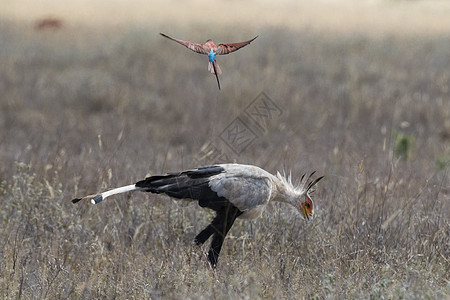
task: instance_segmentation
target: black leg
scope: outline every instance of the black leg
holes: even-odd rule
[[[204,244],[209,237],[215,232],[215,226],[213,226],[214,222],[217,218],[217,215],[214,220],[194,238],[194,243],[195,241],[196,245],[200,245]]]
[[[225,238],[228,232],[231,228],[235,220],[242,212],[238,210],[235,206],[229,205],[219,211],[218,210],[216,217],[213,221],[209,226],[212,226],[215,231],[212,240],[210,249],[208,253],[208,258],[210,263],[213,268],[215,268],[217,264],[219,255]],[[213,225],[218,225],[214,227]]]
[[[219,208],[221,209],[216,210],[216,215],[209,225],[205,228],[194,238],[194,243],[195,241],[196,245],[200,245],[204,244],[209,237],[213,234],[217,232],[223,233],[223,224],[225,224],[226,220],[227,211],[228,207],[236,209],[240,214],[242,213],[238,210],[234,206],[228,205],[225,207],[226,206]]]

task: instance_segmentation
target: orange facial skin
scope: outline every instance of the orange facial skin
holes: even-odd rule
[[[304,216],[305,220],[308,221],[313,217],[314,213],[313,203],[310,197],[306,195],[305,197],[305,201],[301,203],[302,209]]]

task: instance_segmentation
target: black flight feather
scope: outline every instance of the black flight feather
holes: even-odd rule
[[[209,186],[209,181],[212,176],[219,174],[224,171],[224,168],[219,166],[208,166],[176,173],[170,173],[166,175],[150,176],[143,180],[136,183],[136,187],[142,188],[146,191],[158,194],[163,193],[171,197],[181,199],[189,199],[198,200],[200,206],[210,208],[217,211],[219,209],[229,204],[229,202],[226,198],[218,196]]]

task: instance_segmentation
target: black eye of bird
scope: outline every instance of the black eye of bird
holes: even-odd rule
[[[305,205],[307,208],[310,208],[310,203],[307,202]]]

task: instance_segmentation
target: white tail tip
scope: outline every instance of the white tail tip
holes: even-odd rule
[[[92,204],[96,204],[100,203],[103,199],[103,197],[100,193],[100,195],[98,195],[92,198],[91,201]]]

